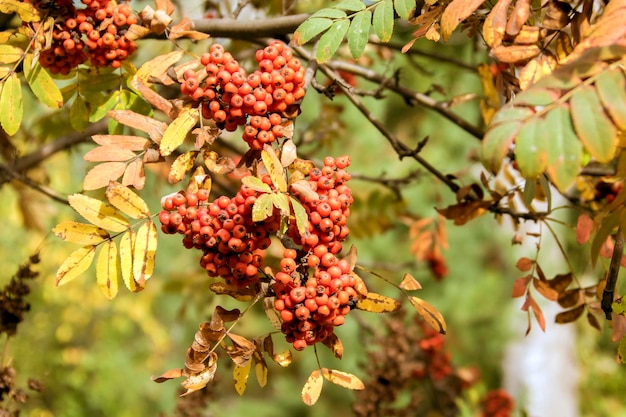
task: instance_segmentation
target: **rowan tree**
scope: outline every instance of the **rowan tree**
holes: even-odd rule
[[[624,259],[624,160],[621,151],[626,122],[626,1],[434,0],[351,0],[320,2],[276,1],[203,2],[204,18],[183,16],[184,5],[167,0],[147,2],[104,0],[1,0],[0,5],[0,121],[4,163],[0,167],[3,184],[32,189],[61,204],[69,205],[83,220],[66,220],[51,229],[56,238],[78,245],[57,268],[56,285],[68,285],[95,264],[95,282],[106,298],[113,300],[123,288],[140,297],[151,279],[168,280],[155,269],[158,243],[174,239],[196,254],[199,270],[206,270],[205,297],[239,301],[241,308],[216,307],[211,319],[199,325],[180,366],[155,378],[156,382],[183,377],[184,396],[212,385],[219,363],[232,361],[235,391],[243,395],[252,368],[260,387],[268,382],[268,359],[286,368],[301,350],[317,360],[300,394],[305,404],[314,405],[325,381],[359,392],[355,415],[415,415],[417,410],[457,416],[461,392],[478,379],[469,371],[453,366],[444,345],[447,326],[443,314],[417,292],[422,286],[408,268],[391,277],[359,263],[358,248],[349,244],[351,229],[372,235],[394,226],[405,233],[412,255],[439,281],[448,275],[446,225],[463,226],[482,215],[515,225],[540,224],[540,234],[517,231],[512,242],[535,241],[536,256],[519,258],[516,265],[522,276],[511,284],[512,297],[523,297],[529,332],[533,323],[546,330],[538,296],[561,305],[556,323],[569,323],[584,317],[593,328],[609,322],[620,363],[626,355],[626,306],[615,284]],[[382,350],[368,353],[370,381],[362,382],[351,369],[333,369],[321,363],[317,350],[329,348],[337,359],[347,354],[335,330],[352,319],[352,310],[391,314],[384,322],[385,331],[369,329]],[[357,156],[341,151],[360,138],[340,130],[344,110],[358,113],[400,161],[412,164],[407,175],[369,175],[350,171]],[[483,90],[451,96],[453,80],[418,92],[406,68],[424,56],[442,65],[453,65],[475,74]],[[437,117],[452,128],[418,138],[396,131],[370,104],[392,98]],[[77,150],[90,165],[80,188],[65,195],[30,175],[56,153]],[[21,270],[2,294],[2,331],[13,336],[27,306],[22,300],[29,287],[22,280],[33,277]],[[463,168],[453,171],[429,152],[460,132],[474,143]],[[412,212],[406,198],[408,187],[427,178],[436,183],[438,205],[428,215]],[[503,391],[492,391],[473,410],[483,416],[510,416],[512,402]],[[555,238],[563,260],[562,270],[551,276],[539,265],[544,234]],[[418,48],[428,42],[451,46],[460,41],[474,49],[472,64]],[[274,330],[245,336],[238,330],[260,304]],[[323,107],[316,123],[299,123],[312,94],[328,103],[341,99],[350,108]],[[393,405],[399,393],[427,383],[432,389],[429,402],[417,395],[401,410]],[[584,268],[571,260],[578,249],[562,244],[569,235],[586,248]],[[9,365],[5,366],[3,393],[19,399]],[[355,182],[385,190],[385,195],[352,191]],[[153,205],[150,198],[166,185],[178,186]],[[61,132],[39,143],[35,135],[54,126]],[[372,281],[385,282],[395,293],[372,292]],[[49,111],[45,122],[33,117],[30,107]],[[590,273],[597,279],[591,284],[583,283],[582,273]],[[573,222],[554,215],[567,209]]]

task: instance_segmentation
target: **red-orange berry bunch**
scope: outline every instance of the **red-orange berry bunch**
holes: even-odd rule
[[[514,402],[510,395],[503,389],[490,390],[482,399],[481,404],[482,411],[481,416],[484,417],[511,417],[514,407]]]
[[[292,52],[281,41],[273,41],[270,45],[256,52],[259,69],[248,75],[230,53],[225,51],[221,44],[213,44],[207,53],[202,54],[200,61],[204,67],[199,71],[188,70],[183,75],[183,81],[181,85],[181,93],[189,97],[200,107],[204,118],[214,120],[218,127],[230,131],[235,131],[238,126],[246,126],[243,133],[243,138],[253,149],[262,149],[264,145],[284,136],[282,127],[283,119],[282,115],[289,106],[304,97],[304,69],[298,59],[293,57]]]
[[[291,223],[288,233],[296,245],[302,246],[299,250],[287,249],[280,263],[281,270],[276,273],[276,281],[272,288],[276,295],[275,308],[281,315],[283,332],[296,350],[302,350],[307,346],[323,340],[334,332],[334,327],[342,325],[346,315],[354,305],[357,294],[354,288],[356,281],[350,274],[351,267],[348,261],[335,256],[342,250],[342,243],[350,233],[346,225],[353,199],[349,187],[345,184],[350,178],[350,174],[344,169],[352,162],[348,156],[343,156],[336,159],[329,157],[324,159],[323,169],[314,168],[309,175],[309,185],[317,194],[316,198],[306,197],[301,194],[293,193],[303,204],[308,215],[308,235],[304,237],[300,236],[295,224]]]
[[[163,209],[160,213],[159,218],[162,224],[162,232],[169,234],[179,233],[183,235],[183,244],[187,249],[196,248],[202,250],[201,265],[211,277],[222,277],[229,285],[244,287],[254,284],[259,280],[258,268],[262,266],[264,250],[271,244],[269,236],[278,230],[280,222],[279,215],[274,215],[261,222],[252,222],[252,209],[259,193],[243,185],[234,198],[222,196],[212,202],[208,202],[209,192],[202,189],[195,193],[179,193],[164,198],[162,202]]]
[[[429,326],[421,322],[422,329],[424,333],[424,337],[419,341],[418,345],[424,356],[424,360],[425,364],[424,368],[414,371],[413,375],[418,378],[424,378],[428,377],[434,380],[440,381],[449,376],[453,373],[453,367],[451,361],[450,353],[445,350],[445,337]]]
[[[56,21],[53,31],[51,48],[41,52],[39,58],[40,64],[54,74],[58,73],[65,74],[69,73],[71,69],[89,60],[95,66],[109,66],[115,68],[119,68],[127,57],[135,51],[135,43],[125,36],[127,30],[130,25],[137,23],[137,17],[132,11],[128,3],[117,4],[114,0],[81,0],[86,7],[82,9],[76,9],[72,2],[63,2],[62,8],[58,3],[51,10],[50,1],[42,0],[34,3],[37,8],[47,10],[56,16]]]

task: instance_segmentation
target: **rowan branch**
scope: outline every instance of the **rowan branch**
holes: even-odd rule
[[[255,20],[215,19],[199,19],[193,21],[194,30],[206,33],[214,37],[222,37],[247,40],[271,37],[281,37],[293,33],[301,23],[309,17],[309,14],[299,14],[286,16],[268,17],[263,19]]]

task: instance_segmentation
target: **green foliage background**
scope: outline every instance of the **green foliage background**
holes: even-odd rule
[[[33,394],[22,415],[66,417],[80,416],[145,416],[170,415],[176,403],[177,381],[156,385],[149,377],[183,364],[185,352],[200,322],[207,320],[215,305],[236,306],[231,300],[219,300],[207,290],[207,279],[194,253],[183,249],[177,237],[160,235],[156,271],[145,291],[135,295],[124,291],[112,302],[107,301],[96,286],[94,271],[60,289],[54,286],[55,269],[73,248],[46,232],[60,221],[74,217],[71,210],[30,191],[25,204],[29,212],[21,210],[15,190],[6,185],[0,189],[0,212],[5,231],[0,236],[0,260],[3,266],[0,285],[8,281],[20,263],[38,248],[41,254],[40,276],[33,284],[33,292],[28,299],[33,305],[4,354],[4,361],[11,360],[19,374],[18,385],[25,385],[27,377],[39,378],[46,387],[42,394]],[[425,287],[420,295],[441,310],[448,324],[448,343],[456,365],[478,365],[486,387],[500,386],[500,360],[508,334],[525,330],[508,328],[510,289],[518,273],[513,267],[516,255],[507,232],[494,233],[494,220],[486,215],[460,228],[447,223],[450,247],[445,254],[451,272],[442,283],[435,282],[426,266],[415,261],[409,251],[408,229],[388,207],[377,207],[368,198],[373,192],[389,197],[389,191],[364,181],[352,180],[353,190],[367,216],[353,210],[355,236],[350,240],[359,250],[359,262],[398,283],[405,271],[414,275]],[[210,415],[325,415],[348,415],[353,393],[326,383],[320,402],[312,409],[300,402],[300,388],[315,365],[311,350],[295,354],[294,365],[284,370],[270,363],[269,385],[261,391],[251,375],[245,396],[239,398],[232,387],[231,369],[221,360],[209,407]],[[320,130],[319,116],[330,112],[340,117],[335,128],[325,136],[322,147],[307,146],[319,159],[326,155],[351,154],[353,162],[350,172],[371,177],[385,175],[395,179],[417,168],[411,160],[400,161],[383,139],[341,95],[330,100],[310,90],[295,129],[301,137]],[[480,143],[433,112],[416,107],[408,107],[400,98],[389,96],[382,100],[364,99],[371,112],[408,144],[416,144],[426,136],[431,137],[422,155],[446,173],[455,173],[464,184],[476,180],[479,164],[476,159]],[[585,326],[580,326],[580,357],[582,369],[581,402],[585,416],[626,415],[621,398],[626,377],[613,361],[615,346],[610,343],[608,328],[599,336]],[[476,73],[418,56],[383,59],[373,56],[374,68],[391,76],[397,68],[401,79],[418,91],[426,91],[433,84],[445,86],[445,93],[432,93],[437,100],[469,93],[482,94]],[[421,179],[404,191],[402,207],[415,216],[434,217],[434,209],[454,202],[454,197],[424,172]],[[81,156],[90,147],[86,144],[71,154],[57,154],[44,164],[52,188],[67,194],[79,191],[86,166]],[[381,318],[369,313],[353,312],[337,333],[345,345],[345,357],[340,363],[321,350],[323,364],[367,378],[357,367],[364,358],[364,347],[358,343],[358,326],[353,315],[372,324]],[[473,65],[486,59],[468,42],[457,41],[445,46],[419,41],[413,49],[443,54]],[[29,123],[41,141],[48,139],[41,132],[63,135],[68,122],[62,116],[48,117],[42,112],[31,112]],[[149,176],[143,195],[154,213],[158,210],[160,196],[178,190]],[[239,333],[253,337],[271,330],[261,309],[243,320]],[[475,99],[453,109],[468,119],[480,120]],[[367,282],[373,290],[399,297],[389,286],[371,276]],[[22,213],[41,222],[41,232],[26,228]],[[404,35],[401,28],[396,35],[400,43]],[[376,87],[359,84],[360,89]]]

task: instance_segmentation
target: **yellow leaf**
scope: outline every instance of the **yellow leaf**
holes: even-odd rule
[[[174,184],[180,182],[194,166],[195,161],[200,151],[194,150],[182,154],[177,157],[170,167],[170,171],[168,177],[168,183]]]
[[[247,361],[247,363],[243,366],[235,366],[233,371],[233,375],[235,382],[235,389],[239,395],[243,395],[246,389],[248,379],[251,367],[251,361]]]
[[[14,71],[1,85],[0,102],[0,123],[2,127],[9,136],[13,135],[18,131],[22,121],[23,113],[23,99],[20,79]]]
[[[357,390],[361,390],[365,388],[364,384],[359,378],[352,374],[336,370],[326,368],[322,368],[322,373],[324,378],[335,384],[343,387],[348,389]]]
[[[96,199],[80,194],[73,194],[68,197],[69,202],[71,207],[79,213],[85,219],[95,225],[104,229],[115,232],[122,232],[127,230],[130,225],[128,221],[116,208]]]
[[[166,156],[170,155],[175,149],[183,143],[187,135],[196,124],[199,118],[199,113],[197,108],[187,109],[182,111],[174,121],[170,124],[168,126],[163,134],[160,145],[160,151],[161,155]]]
[[[127,288],[132,292],[137,292],[143,288],[138,288],[133,276],[133,259],[134,245],[136,233],[131,228],[127,232],[122,235],[119,245],[119,251],[121,270],[122,279]]]
[[[78,249],[71,253],[69,257],[65,259],[59,268],[56,275],[56,285],[59,286],[67,283],[75,279],[89,268],[94,258],[96,246],[90,245]]]
[[[83,184],[83,190],[95,190],[107,186],[109,182],[115,180],[124,174],[128,164],[127,162],[105,162],[94,166],[91,170],[89,170],[84,179]]]
[[[38,22],[41,18],[38,11],[32,4],[26,3],[22,1],[16,0],[0,0],[0,12],[6,14],[17,13],[22,21],[27,22]]]
[[[429,325],[442,334],[446,334],[446,324],[444,319],[440,312],[433,306],[429,303],[417,297],[412,296],[408,298],[418,313]]]
[[[105,230],[99,227],[89,224],[80,223],[72,221],[66,221],[59,224],[52,229],[52,232],[61,239],[69,242],[84,245],[94,245],[99,243],[110,237],[109,233]]]
[[[306,405],[312,406],[318,400],[322,390],[324,377],[323,378],[319,369],[313,371],[308,378],[302,390],[301,396],[303,401]]]
[[[63,97],[61,92],[46,69],[41,66],[38,61],[33,62],[33,54],[27,54],[23,64],[25,78],[34,94],[44,104],[51,108],[59,108],[63,106]]]
[[[114,240],[110,240],[105,244],[104,244],[99,254],[96,267],[96,274],[97,282],[105,297],[111,300],[117,295],[118,291],[119,267],[117,260],[117,246]]]
[[[279,191],[283,192],[287,192],[287,184],[283,170],[283,167],[280,160],[271,146],[265,145],[261,155],[263,162],[274,185]]]
[[[502,42],[505,32],[507,20],[507,12],[512,0],[499,0],[492,9],[486,19],[483,25],[483,37],[487,45],[492,48],[499,46]]]
[[[8,64],[16,62],[21,59],[24,53],[22,49],[14,46],[8,45],[0,45],[0,64]]]
[[[381,313],[397,311],[401,306],[399,302],[389,297],[383,296],[383,295],[371,292],[368,292],[365,298],[361,299],[357,301],[356,308],[365,311],[377,313]]]
[[[152,77],[159,78],[172,66],[181,59],[184,54],[184,50],[178,50],[164,55],[160,55],[144,63],[139,69],[131,81],[131,86],[136,89],[137,89],[139,81],[143,82],[146,86],[152,86],[151,79]]]
[[[154,264],[157,246],[157,230],[155,225],[151,220],[142,225],[137,232],[134,244],[133,259],[133,273],[135,281],[142,287],[144,286],[146,281],[150,278],[154,270]]]
[[[115,181],[111,181],[108,186],[105,195],[111,204],[125,214],[134,219],[146,218],[150,216],[150,212],[147,203],[127,187]]]
[[[421,285],[411,274],[405,273],[401,282],[399,286],[399,288],[410,291],[422,289]]]
[[[262,355],[259,351],[255,351],[253,357],[255,365],[255,373],[257,381],[260,387],[264,387],[267,383],[268,369],[266,362]]]

